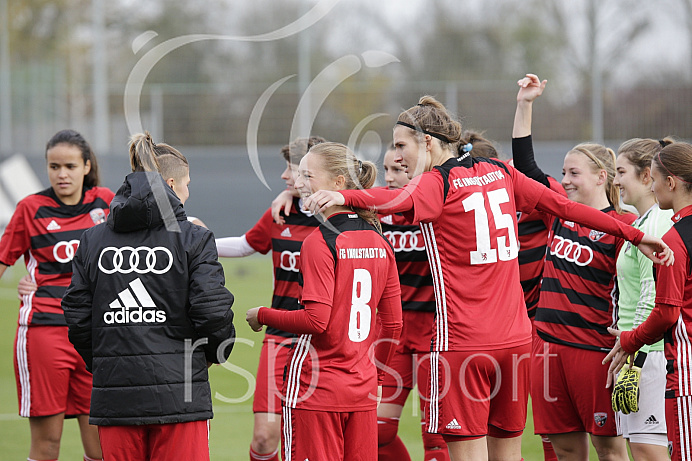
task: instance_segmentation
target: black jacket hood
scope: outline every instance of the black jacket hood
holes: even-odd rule
[[[124,183],[117,192],[110,206],[110,213],[107,219],[107,224],[113,231],[121,233],[153,228],[178,221],[182,221],[187,219],[181,202],[172,189],[165,182],[162,176],[156,172],[135,172],[126,176]]]

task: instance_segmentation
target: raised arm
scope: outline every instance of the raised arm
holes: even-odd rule
[[[548,80],[541,81],[535,74],[529,74],[517,82],[520,88],[517,97],[517,106],[515,114],[512,137],[512,145],[514,164],[517,169],[529,177],[547,186],[549,185],[547,175],[540,169],[535,160],[531,137],[532,115],[532,109],[533,101],[541,95]]]

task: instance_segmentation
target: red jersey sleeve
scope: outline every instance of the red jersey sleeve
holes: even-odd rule
[[[267,254],[272,249],[271,232],[271,227],[274,223],[271,214],[271,209],[268,209],[259,220],[245,235],[248,244],[256,251],[262,254]]]
[[[621,333],[620,340],[623,350],[629,354],[633,354],[646,344],[652,344],[660,340],[662,336],[678,319],[680,315],[680,306],[661,304],[657,303],[645,321],[636,328],[630,331],[625,331]]]
[[[583,226],[610,234],[630,241],[636,245],[640,243],[644,235],[641,231],[594,208],[573,201],[531,179],[514,169],[515,186],[514,190],[518,210],[528,212],[535,208],[563,219],[576,222]]]
[[[0,242],[0,263],[9,266],[14,264],[20,256],[30,249],[30,240],[29,231],[26,225],[28,219],[30,219],[25,201],[20,201],[9,223],[5,229],[4,233]]]
[[[666,304],[681,307],[683,303],[689,258],[687,253],[687,249],[682,241],[679,237],[677,229],[673,227],[662,237],[663,241],[669,245],[670,249],[674,252],[675,258],[674,264],[670,266],[660,265],[656,266],[656,293],[655,304]]]
[[[315,334],[324,332],[328,325],[331,314],[332,306],[317,302],[307,301],[302,309],[291,311],[262,307],[258,312],[258,321],[263,324],[285,331],[298,334]]]
[[[396,190],[378,189],[339,191],[344,197],[346,205],[375,210],[381,214],[414,212],[405,215],[413,225],[422,221],[431,221],[437,218],[441,214],[444,203],[444,186],[442,176],[435,170],[415,177],[405,187]]]

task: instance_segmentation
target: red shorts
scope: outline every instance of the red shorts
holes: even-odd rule
[[[430,399],[426,421],[428,432],[437,433],[447,436],[478,437],[489,435],[496,437],[519,437],[525,427],[527,410],[530,344],[510,348],[486,351],[463,351],[435,352],[431,354],[431,362]]]
[[[283,461],[324,460],[370,461],[377,461],[377,440],[378,434],[376,410],[349,412],[335,412],[295,409],[284,407],[282,421],[283,428],[282,435],[282,444],[284,451]]]
[[[682,397],[666,398],[665,402],[668,445],[668,449],[671,461],[692,460],[692,396],[680,396]]]
[[[182,423],[120,426],[98,426],[98,432],[104,460],[114,461],[180,460],[193,461],[206,461],[210,460],[209,449],[209,425],[207,420]]]
[[[389,366],[383,382],[382,403],[391,403],[403,406],[411,389],[417,384],[422,407],[427,399],[430,364],[429,357],[434,318],[434,313],[430,312],[403,311],[403,329],[397,348]]]
[[[612,409],[610,389],[606,389],[608,367],[601,364],[607,353],[546,342],[536,335],[534,339],[531,363],[531,391],[535,433],[548,435],[572,432],[586,432],[598,436],[618,436],[619,419]]]
[[[256,384],[253,401],[253,413],[264,413],[281,414],[282,402],[283,375],[290,347],[294,340],[293,338],[286,338],[274,335],[265,335],[260,355],[256,380]]]
[[[19,406],[19,415],[25,417],[49,416],[64,413],[66,417],[89,414],[92,385],[92,375],[86,369],[85,363],[68,339],[68,326],[18,326],[14,347],[14,364]]]

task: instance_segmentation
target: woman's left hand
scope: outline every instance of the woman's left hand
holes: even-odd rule
[[[611,362],[609,367],[606,388],[610,387],[614,381],[614,378],[621,369],[626,363],[628,358],[630,359],[630,363],[633,363],[634,358],[634,354],[629,354],[624,351],[619,340],[622,331],[608,327],[608,332],[612,335],[617,337],[615,345],[602,362],[604,365],[610,361]]]
[[[261,331],[263,326],[258,320],[258,314],[260,307],[255,307],[257,308],[252,308],[247,311],[246,316],[246,320],[253,331],[257,332]]]

